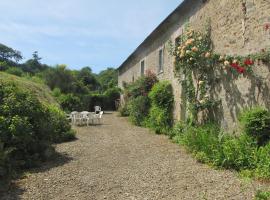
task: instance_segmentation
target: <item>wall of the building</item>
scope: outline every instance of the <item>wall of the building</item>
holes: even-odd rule
[[[167,46],[169,40],[174,41],[182,32],[186,21],[189,19],[191,26],[197,29],[202,29],[210,18],[212,30],[212,38],[215,52],[223,54],[232,54],[246,55],[252,53],[257,52],[270,47],[270,31],[265,31],[264,27],[265,23],[270,22],[270,0],[245,0],[245,4],[240,0],[208,0],[205,4],[200,0],[190,0],[185,3],[185,9],[183,9],[176,23],[164,30],[162,35],[154,40],[149,46],[137,54],[124,68],[119,75],[119,86],[121,87],[123,81],[127,82],[131,82],[134,75],[135,81],[140,75],[140,61],[145,58],[145,70],[149,69],[157,73],[160,80],[169,80],[173,84],[175,99],[175,104],[174,115],[176,120],[180,120],[184,118],[185,109],[181,103],[181,87],[173,71],[173,66],[174,59],[169,53]],[[237,115],[243,107],[259,104],[264,105],[270,108],[270,67],[257,62],[254,72],[262,79],[260,81],[246,77],[242,77],[238,79],[230,79],[225,75],[216,75],[219,77],[213,95],[222,100],[222,103],[218,117],[223,127],[233,130],[237,128]],[[158,75],[158,50],[163,47],[164,49],[164,72]]]

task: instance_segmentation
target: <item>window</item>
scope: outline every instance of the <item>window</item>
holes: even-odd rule
[[[164,58],[163,49],[160,49],[159,52],[159,61],[158,72],[163,72]]]
[[[141,76],[145,75],[144,74],[145,68],[145,61],[143,61],[145,60],[141,61]]]

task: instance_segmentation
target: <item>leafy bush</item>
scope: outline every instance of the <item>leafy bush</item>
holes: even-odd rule
[[[140,126],[144,125],[144,122],[148,115],[149,110],[150,106],[150,101],[148,97],[146,96],[139,96],[139,97],[132,99],[128,104],[128,112],[130,113],[129,117],[132,122],[136,125]]]
[[[47,106],[46,104],[42,104],[34,95],[19,88],[13,84],[4,83],[0,83],[0,174],[3,176],[9,174],[11,168],[15,169],[20,168],[27,168],[33,166],[41,160],[47,158],[47,153],[48,149],[52,149],[51,144],[53,142],[58,142],[69,139],[73,139],[74,135],[68,122],[66,121],[64,113],[56,107]]]
[[[81,106],[81,102],[80,98],[71,93],[67,94],[61,94],[58,98],[57,97],[58,101],[63,109],[64,110],[67,112],[76,111],[80,110]]]
[[[162,81],[164,82],[160,82],[154,85],[150,93],[149,94],[149,98],[151,99],[151,103],[156,106],[160,108],[164,108],[168,110],[169,111],[171,111],[173,107],[173,101],[174,103],[173,96],[172,87],[170,83],[167,81]]]
[[[7,73],[21,77],[23,74],[24,73],[22,69],[17,67],[10,67],[4,72],[8,72]]]
[[[133,83],[128,85],[125,91],[125,95],[124,93],[126,99],[133,98],[135,98],[139,96],[147,96],[148,94],[151,90],[154,85],[154,84],[158,82],[156,75],[150,72],[147,72],[146,75],[141,77]]]
[[[256,107],[254,108],[248,109],[241,113],[239,120],[243,127],[245,132],[250,135],[257,139],[258,144],[261,145],[266,144],[267,142],[270,138],[270,112],[264,108],[260,107]]]
[[[151,107],[149,115],[149,119],[147,121],[147,126],[154,130],[155,132],[159,134],[164,133],[168,134],[173,124],[173,117],[172,113],[173,105],[173,96],[172,87],[170,83],[166,81],[162,81],[164,82],[159,82],[154,85],[151,91],[148,95],[151,101]]]
[[[171,127],[173,123],[172,118],[170,113],[168,113],[166,109],[163,109],[156,106],[152,106],[150,109],[149,116],[146,123],[147,127],[151,128],[153,130],[158,134],[169,134],[170,130]]]
[[[129,116],[128,103],[125,104],[119,107],[118,111],[120,114],[120,116],[125,117]]]

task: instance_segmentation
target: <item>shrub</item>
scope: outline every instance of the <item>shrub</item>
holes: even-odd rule
[[[120,106],[118,110],[120,114],[120,116],[125,117],[129,116],[128,103],[125,104]]]
[[[172,88],[171,84],[167,81],[162,81],[164,82],[160,82],[154,85],[150,93],[149,94],[149,98],[151,99],[151,103],[157,107],[166,109],[167,111],[171,111],[173,107],[173,95]]]
[[[172,87],[170,83],[166,81],[164,81],[155,84],[152,89],[148,96],[149,96],[151,103],[151,107],[149,115],[149,119],[147,121],[147,126],[154,130],[155,132],[159,134],[164,133],[169,134],[171,128],[173,124],[173,118],[172,114],[173,104],[173,96]]]
[[[46,153],[48,149],[52,149],[51,143],[74,138],[74,133],[72,132],[63,112],[56,107],[52,107],[42,103],[32,94],[16,87],[14,84],[0,83],[0,173],[3,176],[9,174],[11,168],[15,169],[20,168],[28,168],[38,163],[39,161],[47,158]]]
[[[83,106],[81,106],[81,102],[80,98],[71,93],[67,94],[63,94],[61,95],[57,98],[63,110],[67,112],[76,111],[81,110],[79,109]]]
[[[23,74],[24,73],[22,69],[17,67],[10,67],[4,72],[8,72],[7,73],[21,77]]]
[[[150,106],[150,101],[148,97],[146,96],[139,96],[139,97],[132,99],[128,104],[128,112],[130,113],[129,117],[131,121],[132,122],[136,125],[140,126],[144,125],[144,122],[148,115],[149,110]]]
[[[75,139],[75,133],[72,129],[71,131],[71,127],[66,117],[66,114],[58,108],[54,106],[48,106],[47,108],[48,124],[47,128],[48,130],[48,134],[50,134],[50,139],[51,141],[56,143],[68,141]]]
[[[133,83],[127,86],[126,90],[124,91],[125,95],[126,100],[127,99],[131,98],[135,98],[139,96],[147,96],[148,94],[151,90],[154,85],[154,84],[158,82],[156,75],[150,72],[147,72],[146,75],[141,77]]]
[[[246,133],[254,137],[257,141],[259,145],[262,145],[267,143],[267,142],[270,138],[270,112],[264,108],[260,107],[256,107],[254,108],[248,109],[242,112],[239,119]]]
[[[171,126],[172,126],[172,118],[170,113],[168,113],[166,109],[163,109],[156,106],[152,106],[150,109],[149,116],[146,123],[147,127],[151,128],[153,130],[158,134],[169,134]]]

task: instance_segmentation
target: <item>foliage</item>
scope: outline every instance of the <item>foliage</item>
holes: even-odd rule
[[[71,93],[67,93],[69,94],[61,94],[57,99],[63,109],[67,112],[69,112],[77,110],[81,110],[81,102],[80,98]]]
[[[197,160],[201,162],[209,164],[217,167],[221,167],[229,169],[233,169],[238,171],[249,172],[248,175],[254,176],[258,178],[265,179],[269,179],[270,175],[270,143],[264,146],[258,147],[256,141],[250,136],[244,133],[239,136],[231,136],[222,132],[217,125],[211,124],[207,124],[200,126],[191,126],[187,124],[181,123],[173,127],[173,132],[172,136],[174,141],[187,147],[187,149],[193,153]]]
[[[175,73],[181,82],[184,93],[182,100],[187,107],[187,121],[194,123],[198,123],[198,113],[201,111],[208,111],[210,114],[221,102],[210,95],[214,86],[215,76],[214,70],[227,71],[227,74],[233,74],[235,78],[241,75],[251,76],[258,78],[254,75],[252,69],[256,60],[260,60],[266,63],[270,63],[270,50],[263,49],[261,52],[259,52],[245,56],[233,55],[224,55],[213,53],[213,45],[211,39],[211,29],[210,25],[207,25],[205,30],[201,32],[194,30],[187,25],[185,32],[177,39],[174,48],[170,41],[168,45],[172,53],[176,57],[175,64]]]
[[[46,83],[51,89],[58,88],[64,93],[68,93],[72,91],[73,87],[72,83],[74,82],[74,77],[69,69],[68,71],[65,65],[59,65],[54,68],[52,68],[46,71],[44,75],[45,81]]]
[[[128,108],[129,102],[138,97],[147,97],[149,92],[150,92],[155,83],[159,82],[158,81],[156,75],[150,71],[147,71],[145,76],[140,77],[140,78],[133,83],[127,84],[125,88],[123,93],[124,93],[125,104],[120,106],[119,111],[121,116],[127,116],[130,114],[131,114]],[[143,118],[141,122],[138,124],[142,124],[142,121],[146,119]],[[145,105],[141,105],[142,108]]]
[[[154,84],[158,82],[156,75],[150,71],[147,71],[146,75],[141,77],[133,83],[132,83],[128,85],[127,86],[124,92],[125,97],[127,100],[133,98],[135,98],[139,96],[147,96],[148,94],[151,90],[154,85]]]
[[[172,88],[171,84],[167,81],[163,81],[158,83],[153,86],[151,91],[148,96],[151,100],[151,103],[156,106],[158,107],[167,109],[167,111],[171,112],[173,104],[173,95]]]
[[[256,166],[255,172],[255,176],[262,179],[269,179],[270,177],[270,143],[268,143],[268,144],[259,148],[256,154],[257,161]]]
[[[21,77],[23,74],[23,70],[21,68],[15,67],[10,67],[4,72],[11,74]]]
[[[255,200],[269,200],[270,198],[270,192],[268,191],[264,191],[258,190],[255,197]]]
[[[82,82],[84,86],[85,86],[90,90],[97,90],[97,89],[99,86],[99,84],[95,76],[92,72],[92,69],[89,67],[85,67],[83,68],[79,71],[77,75],[77,79]]]
[[[107,69],[102,71],[98,74],[97,79],[100,85],[102,93],[103,92],[104,92],[110,88],[113,88],[117,86],[118,78],[118,74],[116,70],[112,68],[107,68]]]
[[[250,135],[256,138],[257,141],[259,145],[262,145],[266,143],[270,138],[270,113],[267,109],[260,107],[254,107],[256,108],[246,109],[241,113],[240,118],[240,122],[242,125],[245,132]]]
[[[0,82],[0,170],[2,176],[5,176],[9,174],[11,169],[24,168],[30,167],[38,163],[39,161],[47,158],[47,151],[52,148],[50,144],[54,142],[59,142],[74,138],[74,132],[72,132],[69,124],[66,120],[65,114],[56,107],[49,106],[40,102],[36,96],[29,92],[13,84],[4,82]]]
[[[20,77],[12,75],[2,72],[0,72],[0,80],[1,84],[2,82],[6,84],[14,84],[20,89],[28,91],[30,93],[35,96],[38,100],[44,104],[52,104],[56,106],[59,106],[56,101],[51,94],[51,92],[49,88],[45,85],[39,81],[35,80],[39,78],[31,77],[32,78],[26,77]]]
[[[33,75],[37,73],[41,72],[49,68],[50,67],[44,64],[41,64],[40,60],[43,59],[38,56],[38,52],[36,51],[31,55],[33,56],[32,59],[27,60],[22,66],[23,71],[29,73]]]
[[[138,97],[131,99],[128,104],[128,113],[130,113],[129,117],[131,121],[132,122],[136,125],[141,126],[143,126],[146,119],[147,118],[150,106],[150,101],[148,97],[144,96],[138,96]]]
[[[124,117],[128,117],[130,114],[128,108],[128,103],[124,103],[126,104],[120,106],[118,110],[118,111],[120,114],[120,116]]]
[[[23,57],[22,58],[21,52],[18,51],[6,46],[5,45],[0,43],[0,60],[4,61],[9,60],[14,60],[16,62],[20,61]]]
[[[173,117],[172,113],[173,105],[173,96],[172,87],[170,83],[166,81],[162,81],[155,84],[152,89],[148,96],[149,96],[151,103],[151,107],[149,115],[149,119],[147,121],[147,126],[154,130],[155,130],[155,132],[159,134],[164,133],[169,133],[169,131],[173,123]]]
[[[212,60],[212,47],[209,27],[204,33],[188,28],[186,32],[178,38],[175,49],[174,54],[176,56],[175,69],[175,74],[179,77],[185,94],[185,98],[183,100],[187,106],[188,113],[187,120],[193,123],[197,123],[198,119],[198,113],[201,111],[214,109],[213,108],[218,105],[218,101],[214,99],[209,95],[211,90],[212,82],[213,79],[212,74],[213,68],[215,64],[215,60]]]

